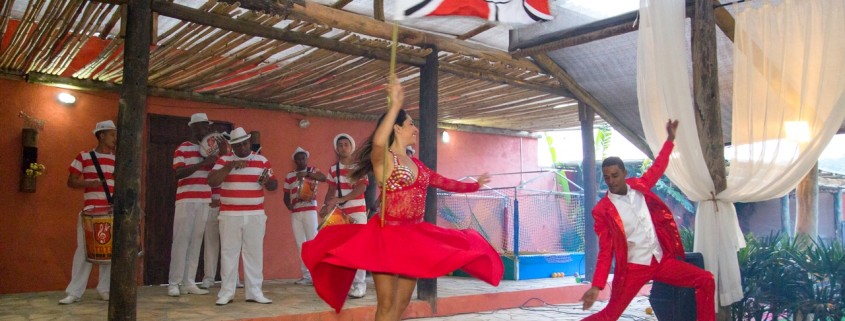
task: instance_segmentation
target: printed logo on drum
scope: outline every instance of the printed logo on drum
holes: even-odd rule
[[[111,241],[112,233],[112,227],[110,223],[95,223],[94,226],[96,232],[95,237],[96,241],[100,244],[106,244]]]

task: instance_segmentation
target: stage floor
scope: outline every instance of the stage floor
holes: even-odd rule
[[[234,302],[224,306],[215,306],[217,287],[212,288],[209,295],[183,295],[175,298],[167,296],[167,286],[144,286],[138,288],[137,313],[138,320],[239,320],[248,319],[309,321],[314,320],[373,320],[376,302],[372,278],[368,278],[367,294],[364,298],[348,300],[342,312],[337,314],[318,298],[312,287],[292,284],[294,280],[267,280],[264,284],[265,295],[275,302],[266,305],[245,302],[243,289],[238,289]],[[497,288],[475,279],[460,277],[443,277],[438,279],[438,299],[435,313],[426,301],[413,300],[403,318],[415,318],[447,316],[459,314],[555,304],[576,303],[590,285],[576,284],[573,277],[512,281],[503,281]],[[64,292],[46,292],[0,295],[0,320],[107,320],[108,302],[100,300],[94,289],[88,289],[81,302],[70,305],[59,305],[57,301],[64,297]],[[602,293],[605,301],[608,293]],[[648,293],[646,287],[642,293]]]

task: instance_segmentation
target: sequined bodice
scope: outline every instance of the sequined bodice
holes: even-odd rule
[[[394,154],[394,170],[387,179],[386,186],[385,220],[389,224],[409,224],[422,222],[425,208],[425,202],[428,185],[452,192],[472,192],[478,190],[479,186],[477,183],[466,183],[446,178],[432,171],[415,158],[411,158],[418,170],[415,180],[411,168],[400,164]]]
[[[386,182],[386,187],[388,191],[394,191],[402,187],[411,185],[414,181],[414,177],[413,170],[409,167],[401,164],[398,160],[398,156],[391,150],[390,152],[393,157],[393,162],[394,168]]]

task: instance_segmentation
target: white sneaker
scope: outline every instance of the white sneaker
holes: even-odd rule
[[[189,294],[204,295],[209,293],[209,291],[198,288],[196,285],[191,283],[191,284],[181,286],[180,289],[180,293],[183,294]]]
[[[109,292],[103,292],[99,294],[101,295],[100,296],[103,301],[109,301],[110,297]]]
[[[199,288],[204,289],[208,289],[214,286],[214,281],[210,279],[205,279],[199,286]]]
[[[69,295],[64,298],[60,300],[59,299],[59,304],[64,305],[66,305],[74,303],[81,301],[81,298],[73,295]]]
[[[263,296],[262,296],[260,297],[259,297],[251,299],[247,299],[246,302],[250,302],[262,304],[269,304],[273,301]]]
[[[175,297],[179,297],[180,295],[180,290],[178,285],[169,285],[168,288],[168,296]]]
[[[294,282],[294,284],[301,285],[313,285],[313,283],[312,279],[306,278],[302,278]]]
[[[216,305],[220,306],[229,304],[230,303],[233,301],[232,297],[221,297],[216,301]]]
[[[348,297],[356,299],[365,297],[366,290],[364,286],[354,285],[353,285],[350,290],[351,291],[348,293]]]

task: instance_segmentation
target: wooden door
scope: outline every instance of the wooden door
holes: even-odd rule
[[[187,124],[190,118],[150,114],[148,116],[149,140],[147,144],[147,162],[144,229],[144,284],[151,285],[166,284],[168,281],[174,212],[175,208],[175,196],[177,184],[175,173],[172,168],[173,154],[178,145],[190,138],[191,131]],[[213,128],[218,131],[231,131],[233,124],[224,122],[214,121]],[[202,275],[203,267],[203,261],[201,257],[198,272]]]

